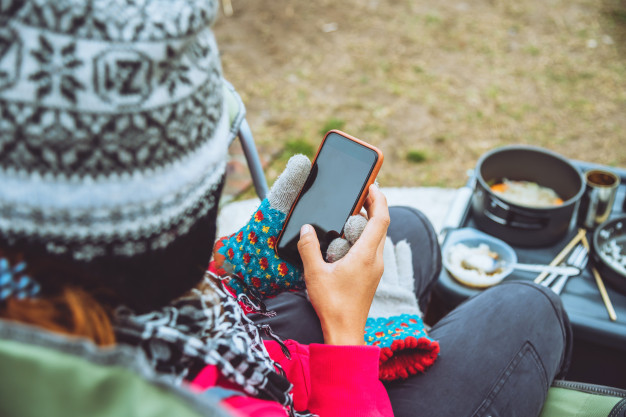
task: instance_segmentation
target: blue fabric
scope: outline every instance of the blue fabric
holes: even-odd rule
[[[234,397],[238,397],[245,396],[245,394],[241,392],[216,386],[217,387],[211,387],[205,390],[201,395],[210,399],[217,402]]]

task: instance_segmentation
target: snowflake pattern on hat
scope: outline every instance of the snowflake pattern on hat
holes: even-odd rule
[[[37,296],[40,291],[40,285],[34,280],[25,274],[26,264],[25,262],[21,262],[14,266],[12,266],[6,258],[0,258],[0,303],[10,298],[23,299]]]
[[[47,253],[68,255],[81,262],[101,256],[132,256],[164,248],[191,229],[217,203],[215,195],[225,171],[228,146],[232,138],[222,96],[223,83],[217,46],[210,28],[218,11],[217,0],[91,0],[9,0],[0,2],[0,207],[0,244],[44,247]]]

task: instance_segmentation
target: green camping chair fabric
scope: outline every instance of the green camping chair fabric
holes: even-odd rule
[[[0,417],[69,417],[74,416],[107,417],[129,416],[138,417],[189,417],[228,416],[210,398],[176,387],[170,379],[156,374],[149,366],[141,351],[124,346],[102,349],[83,339],[67,337],[43,331],[36,328],[0,320]]]
[[[609,387],[583,383],[566,381],[555,381],[553,385],[549,390],[547,399],[545,403],[540,417],[626,417],[626,391]]]

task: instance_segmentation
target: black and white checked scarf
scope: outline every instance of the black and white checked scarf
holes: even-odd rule
[[[292,416],[307,415],[311,414],[297,414],[293,408],[293,400],[290,394],[292,385],[286,378],[275,370],[276,363],[269,357],[255,324],[247,318],[236,300],[226,291],[217,277],[207,272],[204,283],[211,291],[193,290],[190,295],[176,300],[160,310],[142,315],[135,315],[128,308],[117,309],[115,330],[119,342],[129,344],[143,349],[152,365],[158,372],[173,375],[179,384],[191,378],[206,365],[215,365],[228,380],[242,387],[247,394],[262,399],[277,401],[285,407]]]

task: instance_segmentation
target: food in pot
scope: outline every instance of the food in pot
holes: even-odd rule
[[[491,251],[487,244],[481,243],[477,246],[471,247],[461,243],[457,243],[448,249],[447,258],[447,268],[452,275],[464,283],[475,286],[482,287],[492,285],[501,279],[500,275],[503,271],[502,266],[495,269],[491,268],[494,262],[484,262],[488,260],[497,260],[501,257],[495,252]]]
[[[505,200],[517,204],[532,207],[550,207],[562,205],[563,201],[554,190],[530,181],[513,181],[506,178],[501,182],[491,185],[490,188],[493,192]]]

